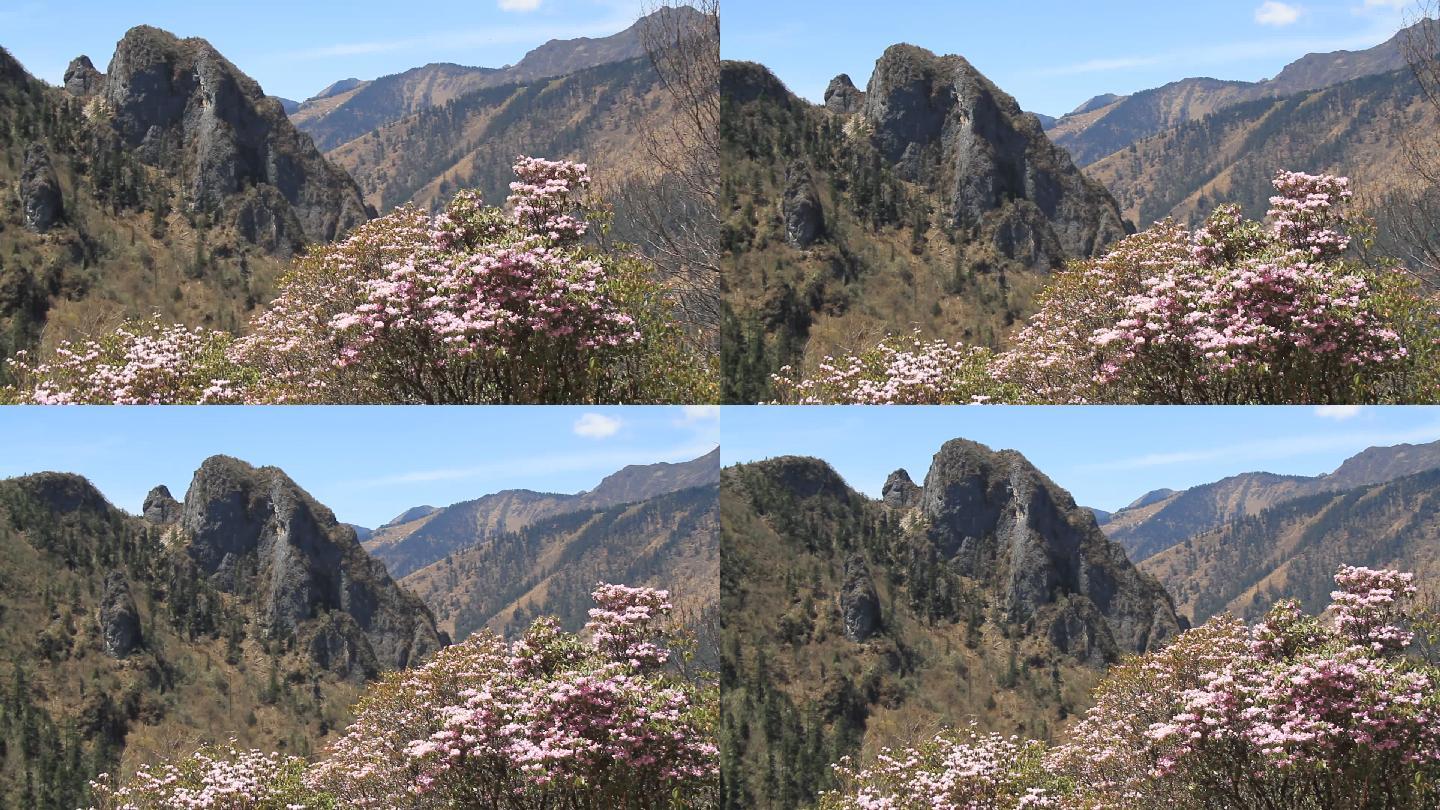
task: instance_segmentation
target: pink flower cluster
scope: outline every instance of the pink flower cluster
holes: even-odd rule
[[[1151,233],[1125,240],[1110,255],[1079,272],[1097,274],[1086,286],[1114,304],[1102,304],[1086,344],[1045,339],[1059,317],[1072,321],[1079,315],[1068,298],[1056,301],[1066,309],[1038,314],[1018,340],[1013,365],[1042,367],[1078,361],[1078,367],[1092,369],[1091,387],[1117,398],[1162,401],[1328,401],[1348,398],[1357,369],[1382,368],[1402,362],[1409,353],[1379,305],[1381,286],[1376,274],[1341,260],[1349,242],[1341,203],[1350,196],[1347,179],[1283,172],[1276,177],[1268,228],[1242,220],[1237,205],[1220,205],[1203,227],[1192,234],[1169,222],[1157,224]]]
[[[980,808],[1060,808],[1058,793],[1035,783],[1043,780],[1043,743],[978,731],[974,726],[963,732],[946,730],[918,747],[897,752],[884,748],[867,768],[854,769],[848,757],[835,767],[845,789],[824,795],[819,802],[822,810],[976,810]]]
[[[33,362],[24,350],[6,361],[10,371],[22,384],[16,388],[17,400],[36,404],[164,404],[178,402],[215,403],[237,403],[245,400],[240,371],[224,357],[231,340],[227,333],[162,323],[158,317],[122,326],[99,340],[60,343],[49,362]]]
[[[516,374],[544,375],[556,386],[584,377],[605,352],[636,345],[643,337],[635,317],[621,305],[611,266],[579,243],[587,228],[578,194],[590,185],[584,164],[521,157],[516,164],[508,214],[484,205],[476,193],[459,193],[444,213],[429,221],[410,208],[393,214],[409,239],[392,228],[378,231],[390,239],[364,261],[355,296],[338,309],[327,298],[310,307],[321,334],[305,343],[334,346],[335,367],[380,373],[402,392],[426,402],[483,397],[476,389],[503,389],[524,385]],[[259,329],[260,341],[288,345],[289,324],[281,323],[273,338],[263,337],[271,330]],[[355,265],[353,246],[328,253],[328,261]],[[322,275],[346,275],[346,267]],[[287,311],[295,309],[288,301],[278,307]]]
[[[838,359],[826,356],[817,366],[815,373],[807,377],[786,365],[772,378],[781,402],[792,404],[817,404],[838,402],[852,404],[984,403],[991,400],[993,384],[985,368],[991,356],[987,351],[939,340],[925,340],[918,331],[907,338],[887,338],[865,352]]]
[[[206,748],[177,763],[167,763],[155,768],[143,763],[132,779],[123,786],[116,786],[104,773],[90,784],[98,805],[91,810],[250,810],[254,808],[293,808],[297,810],[312,807],[300,777],[307,765],[303,759],[272,753],[238,750],[233,740],[224,748]]]
[[[313,785],[330,790],[355,807],[420,807],[491,806],[513,808],[643,806],[666,806],[673,795],[685,806],[709,806],[718,792],[718,752],[713,740],[713,692],[676,678],[660,667],[668,656],[659,624],[671,609],[665,591],[602,584],[597,588],[588,639],[563,632],[553,620],[542,619],[510,647],[486,632],[441,652],[431,664],[390,681],[362,704],[355,723],[313,775]]]
[[[1402,656],[1410,635],[1398,626],[1400,599],[1414,593],[1410,574],[1345,566],[1338,570],[1332,624],[1304,616],[1293,602],[1281,602],[1249,632],[1229,618],[1186,634],[1175,643],[1189,660],[1173,652],[1159,654],[1156,670],[1140,670],[1138,687],[1118,693],[1123,700],[1100,701],[1078,727],[1074,742],[1056,753],[1058,767],[1080,763],[1087,781],[1133,797],[1176,794],[1228,801],[1236,805],[1323,806],[1327,796],[1367,794],[1377,798],[1377,806],[1420,806],[1440,790],[1440,674]],[[1120,778],[1092,779],[1106,761],[1126,763]]]

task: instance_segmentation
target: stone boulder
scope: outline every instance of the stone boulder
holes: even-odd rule
[[[33,232],[43,234],[50,230],[61,220],[64,212],[61,189],[47,149],[42,144],[34,143],[27,147],[20,178],[19,191],[25,228]]]
[[[123,573],[113,570],[105,579],[99,612],[99,620],[102,642],[106,653],[114,658],[124,659],[142,644],[141,624],[137,608],[131,594],[129,584]]]
[[[866,564],[861,557],[855,555],[846,560],[844,580],[839,598],[843,630],[846,638],[853,642],[862,643],[877,634],[881,628],[880,603]]]
[[[824,215],[809,167],[803,160],[796,160],[789,165],[786,172],[786,182],[782,202],[782,214],[787,242],[794,247],[803,249],[815,243],[824,232]]]

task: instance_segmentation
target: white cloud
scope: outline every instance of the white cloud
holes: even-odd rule
[[[498,4],[500,9],[507,11],[529,12],[537,9],[541,4],[541,0],[499,0]]]
[[[1281,27],[1295,23],[1301,15],[1301,8],[1274,0],[1266,0],[1254,11],[1254,18],[1256,22],[1262,25]]]
[[[1415,0],[1364,0],[1363,4],[1364,8],[1378,8],[1399,11],[1404,9],[1411,4]]]
[[[677,425],[691,425],[696,423],[717,420],[720,415],[720,408],[716,405],[688,405],[682,407],[682,417],[677,421]]]
[[[1334,405],[1332,406],[1316,406],[1315,413],[1317,417],[1338,421],[1343,421],[1351,419],[1357,416],[1361,413],[1361,406],[1357,405]]]
[[[575,434],[586,438],[601,439],[615,435],[621,427],[621,420],[596,413],[585,413],[574,424],[573,429]]]

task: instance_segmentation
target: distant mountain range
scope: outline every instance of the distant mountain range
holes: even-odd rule
[[[1345,461],[1332,473],[1314,477],[1277,475],[1263,472],[1245,473],[1182,491],[1160,490],[1145,495],[1126,508],[1116,512],[1102,526],[1109,537],[1122,545],[1138,563],[1188,538],[1235,520],[1251,517],[1278,503],[1319,493],[1345,491],[1372,484],[1382,483],[1427,470],[1440,468],[1440,442],[1428,444],[1370,448]]]
[[[326,152],[371,131],[431,107],[442,107],[473,91],[507,85],[524,85],[592,68],[645,57],[643,34],[646,26],[659,24],[647,16],[623,31],[607,37],[552,40],[528,52],[517,64],[500,68],[470,67],[445,63],[431,64],[372,80],[350,78],[336,82],[302,104],[291,116],[296,125],[313,137],[317,146]],[[689,6],[657,9],[656,15],[680,14],[700,18],[700,12]]]
[[[402,578],[450,555],[504,533],[517,531],[545,518],[639,502],[664,494],[717,482],[719,477],[719,449],[689,462],[629,466],[603,479],[593,490],[575,494],[540,493],[528,490],[506,490],[442,508],[416,507],[408,510],[377,530],[365,544],[365,549],[385,563],[393,577]]]
[[[1272,79],[1256,82],[1228,81],[1205,78],[1188,78],[1126,96],[1106,94],[1091,99],[1046,128],[1051,139],[1072,153],[1078,165],[1086,166],[1147,138],[1234,105],[1261,99],[1271,99],[1303,93],[1366,77],[1408,69],[1405,47],[1410,37],[1421,35],[1420,27],[1436,25],[1434,19],[1417,22],[1415,31],[1401,31],[1385,42],[1367,50],[1309,54],[1288,65]]]

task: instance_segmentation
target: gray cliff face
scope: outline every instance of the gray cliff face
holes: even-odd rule
[[[868,569],[862,557],[854,555],[845,563],[845,577],[839,598],[844,634],[849,641],[863,643],[881,630],[880,602]]]
[[[187,552],[202,574],[221,591],[251,595],[260,623],[274,637],[295,637],[317,664],[352,677],[371,677],[379,670],[403,668],[417,662],[449,642],[435,627],[433,615],[418,599],[398,586],[381,565],[362,550],[352,529],[338,524],[333,515],[276,468],[255,468],[235,459],[221,456],[208,459],[196,473],[184,502],[181,525],[188,538]]]
[[[63,77],[63,85],[66,91],[75,96],[85,98],[98,94],[102,90],[105,76],[96,69],[88,56],[81,55],[72,60]]]
[[[898,469],[889,475],[882,489],[882,500],[886,506],[897,509],[910,509],[919,505],[922,492],[921,488],[915,484],[906,470]]]
[[[1034,625],[1063,650],[1086,662],[1103,663],[1115,660],[1119,654],[1146,652],[1177,634],[1183,627],[1168,596],[1157,582],[1134,567],[1119,546],[1104,537],[1090,512],[1076,506],[1073,499],[1014,451],[995,452],[968,440],[954,440],[944,445],[934,459],[921,495],[921,507],[930,521],[929,535],[941,556],[958,572],[987,583],[997,594],[1011,624]]]
[[[856,87],[848,74],[840,74],[830,81],[824,95],[824,106],[832,112],[842,115],[852,115],[863,111],[865,100],[865,93]]]
[[[999,255],[1038,271],[1059,268],[1066,259],[1094,257],[1127,232],[1116,203],[1104,188],[1084,177],[1064,151],[1049,141],[1038,118],[1024,113],[1013,100],[959,56],[938,56],[910,45],[895,45],[879,59],[864,97],[863,111],[873,130],[873,142],[882,155],[904,179],[925,184],[947,196],[952,226],[970,239],[990,244]]]
[[[131,594],[129,584],[122,572],[115,571],[106,576],[99,612],[99,620],[102,641],[107,654],[118,659],[123,659],[140,646],[142,638],[139,614]]]
[[[188,183],[189,203],[197,209],[221,216],[264,247],[285,252],[307,242],[332,240],[372,216],[353,180],[325,160],[308,137],[291,125],[279,101],[265,96],[260,87],[202,39],[179,39],[159,29],[142,26],[130,30],[117,46],[102,87],[116,135],[146,162],[182,173]]]
[[[19,191],[25,227],[35,233],[47,233],[63,216],[64,210],[60,186],[47,149],[42,144],[32,144],[27,147],[20,178]]]
[[[142,516],[148,522],[159,525],[167,525],[177,522],[181,515],[181,504],[174,499],[167,487],[161,485],[153,488],[147,495],[142,507]]]
[[[804,249],[819,239],[824,229],[823,211],[808,164],[798,158],[787,167],[785,188],[782,203],[782,214],[785,225],[786,240],[791,246]]]

